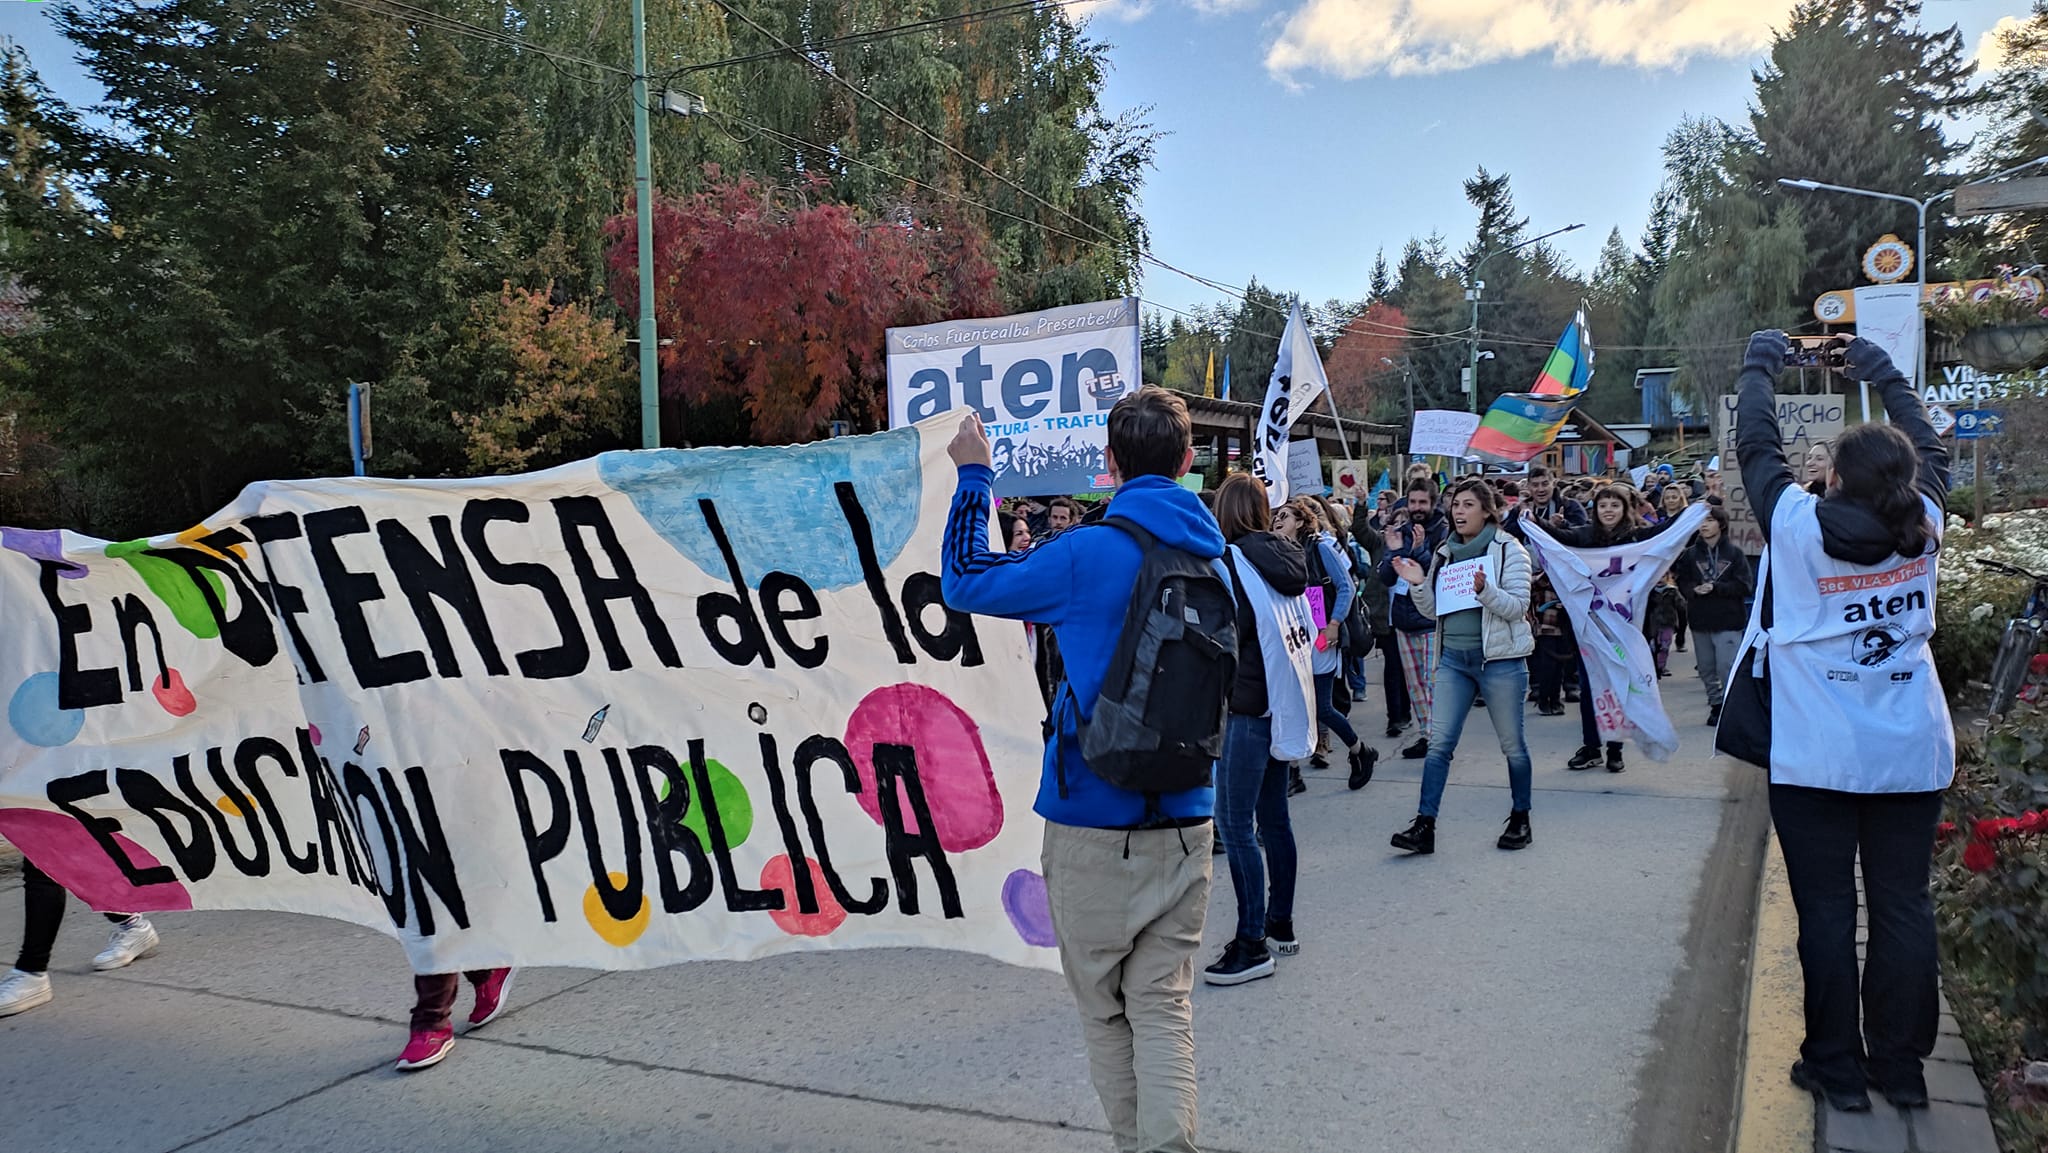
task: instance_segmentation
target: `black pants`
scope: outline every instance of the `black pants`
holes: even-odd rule
[[[24,860],[24,937],[15,968],[28,973],[47,972],[51,952],[65,913],[67,897],[65,890],[32,863]],[[120,924],[129,919],[129,914],[104,914],[111,923]]]
[[[1579,705],[1582,724],[1582,744],[1588,748],[1599,748],[1601,745],[1594,708],[1593,694],[1584,660],[1580,660],[1578,669]]]
[[[1772,784],[1769,797],[1799,923],[1798,947],[1805,984],[1806,1036],[1800,1053],[1811,1071],[1827,1086],[1848,1089],[1865,1085],[1865,1059],[1870,1077],[1886,1084],[1919,1085],[1923,1062],[1935,1046],[1938,1023],[1938,960],[1930,872],[1942,795],[1938,792],[1864,795]],[[1869,933],[1860,986],[1862,1025],[1859,1031],[1859,978],[1855,939],[1857,919],[1856,867],[1860,856]]]
[[[1536,638],[1536,648],[1529,661],[1532,685],[1540,708],[1561,708],[1561,695],[1565,666],[1571,655],[1570,640],[1561,636],[1544,636]]]
[[[1412,704],[1407,687],[1397,644],[1390,633],[1378,639],[1378,647],[1383,654],[1384,666],[1382,682],[1389,725],[1405,725],[1412,722]]]

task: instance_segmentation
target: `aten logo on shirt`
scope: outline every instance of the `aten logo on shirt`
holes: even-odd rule
[[[1860,674],[1853,670],[1832,669],[1827,671],[1827,679],[1832,682],[1843,682],[1852,683],[1860,681]]]
[[[1842,606],[1843,623],[1856,624],[1887,620],[1910,611],[1924,611],[1929,607],[1925,589],[1914,589],[1902,595],[1896,594],[1888,596],[1872,595],[1865,601],[1852,601]]]

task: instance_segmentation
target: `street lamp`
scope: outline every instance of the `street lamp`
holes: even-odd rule
[[[1469,286],[1465,293],[1465,299],[1471,303],[1471,329],[1466,384],[1469,400],[1469,411],[1478,413],[1477,365],[1481,358],[1478,347],[1479,339],[1479,307],[1485,284],[1477,275],[1493,258],[1511,253],[1556,236],[1582,228],[1583,223],[1575,223],[1482,256],[1468,271]]]
[[[1927,212],[1934,205],[1955,195],[1953,188],[1922,200],[1903,195],[1803,179],[1780,178],[1777,183],[1782,186],[1809,191],[1823,190],[1897,202],[1913,206],[1917,215],[1917,238],[1915,251],[1917,336],[1918,350],[1913,383],[1917,391],[1924,386],[1926,375],[1926,356],[1924,301],[1929,259],[1927,249]],[[1987,183],[2048,163],[2048,156],[2043,156],[1974,181],[1966,182],[1965,186]],[[1870,419],[1868,382],[1860,382],[1863,421]]]
[[[1405,379],[1408,404],[1411,422],[1416,411],[1414,389],[1414,378],[1411,361],[1406,358],[1398,364],[1390,358],[1384,356],[1379,359],[1383,364],[1401,371]]]

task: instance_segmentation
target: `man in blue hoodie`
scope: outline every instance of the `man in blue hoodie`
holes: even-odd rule
[[[1193,1153],[1198,1104],[1190,995],[1211,883],[1213,787],[1151,796],[1114,787],[1095,775],[1080,753],[1079,726],[1093,711],[1119,639],[1140,567],[1141,547],[1116,526],[1083,524],[1024,554],[992,553],[988,525],[992,501],[988,443],[978,417],[969,413],[949,450],[958,468],[958,486],[945,532],[942,578],[945,602],[958,611],[1050,625],[1063,655],[1067,679],[1056,695],[1035,810],[1046,822],[1042,861],[1062,965],[1080,1012],[1094,1081],[1120,1153]],[[1177,480],[1192,466],[1191,423],[1184,401],[1163,389],[1147,386],[1119,401],[1109,414],[1107,467],[1118,484],[1108,515],[1132,520],[1166,545],[1221,564],[1225,543],[1213,515]]]

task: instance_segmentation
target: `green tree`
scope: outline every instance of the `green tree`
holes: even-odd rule
[[[484,393],[503,398],[479,412],[457,414],[456,422],[466,435],[468,463],[476,475],[513,472],[558,465],[606,449],[625,447],[625,432],[635,396],[623,329],[578,303],[553,304],[548,290],[517,289],[507,282],[497,296],[474,302],[470,321],[439,369],[467,373],[488,380]]]
[[[2048,76],[2048,0],[2036,0],[2032,17],[2001,34],[1999,67],[1985,89],[1991,118],[1996,168],[2005,168],[2048,154]],[[2048,211],[2035,211],[1995,217],[1990,223],[1989,238],[1995,252],[2021,268],[2048,260]],[[1957,271],[1967,274],[1981,269],[1965,267]]]
[[[1774,184],[1779,178],[1806,179],[1924,198],[1944,186],[1947,166],[1963,149],[1946,138],[1944,122],[1968,104],[1970,68],[1958,30],[1926,31],[1919,26],[1921,0],[1807,0],[1794,9],[1787,27],[1775,37],[1766,64],[1754,74],[1755,92],[1746,134],[1730,159],[1731,176],[1765,199],[1797,199],[1808,264],[1795,286],[1793,303],[1804,308],[1823,292],[1859,284],[1862,252],[1888,232],[1914,243],[1915,212],[1908,206],[1867,197],[1783,189]],[[1930,246],[1939,248],[1940,220],[1930,218]]]

